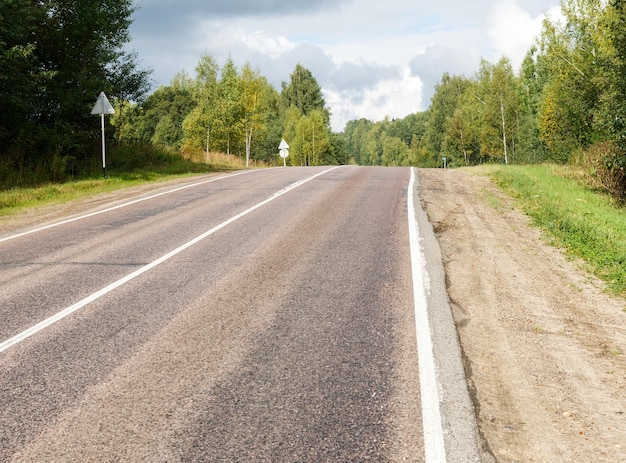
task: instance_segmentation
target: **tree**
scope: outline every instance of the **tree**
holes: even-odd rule
[[[343,134],[332,132],[330,135],[330,157],[328,160],[328,164],[333,164],[344,165],[350,163],[350,158],[346,146],[346,139]]]
[[[537,162],[550,159],[549,151],[540,138],[538,123],[538,115],[539,107],[546,81],[545,74],[542,70],[541,59],[538,54],[538,48],[533,44],[527,53],[522,63],[519,75],[519,89],[520,111],[517,118],[518,136],[517,162]]]
[[[478,79],[480,94],[479,98],[483,105],[480,141],[482,154],[498,157],[508,164],[510,155],[514,151],[516,132],[516,116],[520,111],[519,92],[510,61],[506,58],[502,58],[497,64],[491,64],[484,60],[481,63]]]
[[[21,184],[24,169],[34,148],[32,139],[37,138],[36,115],[37,97],[40,87],[45,85],[53,75],[38,65],[36,53],[36,40],[32,33],[43,19],[43,9],[35,7],[32,3],[21,0],[4,0],[0,12],[0,109],[0,179],[0,183],[7,182],[14,171],[17,178],[11,180]]]
[[[381,157],[383,165],[388,166],[409,166],[409,149],[406,143],[401,138],[384,134],[382,141],[383,152]]]
[[[331,142],[330,113],[326,107],[320,86],[309,70],[298,64],[290,76],[289,84],[282,82],[282,90],[281,95],[285,120],[284,138],[290,141],[290,164],[295,165],[318,165],[337,161],[332,156],[333,146]]]
[[[383,145],[383,135],[385,131],[385,127],[388,120],[384,120],[373,125],[367,133],[364,140],[362,155],[362,164],[375,166],[382,165]]]
[[[216,138],[214,135],[216,124],[219,119],[217,104],[218,92],[217,88],[218,80],[219,66],[216,60],[211,56],[205,53],[200,59],[196,69],[196,77],[194,82],[190,85],[192,98],[197,106],[187,115],[182,124],[184,135],[184,143],[186,146],[204,149],[207,155],[211,151]]]
[[[598,129],[609,139],[614,142],[618,149],[617,160],[618,165],[622,168],[626,167],[626,3],[622,0],[613,0],[608,3],[605,11],[600,20],[601,37],[600,44],[601,52],[600,69],[597,80],[601,92],[595,122]]]
[[[241,87],[240,92],[242,97],[243,113],[243,126],[245,134],[246,166],[248,168],[251,154],[251,148],[253,135],[265,128],[265,124],[268,116],[271,94],[270,86],[266,79],[260,75],[259,70],[253,70],[249,64],[246,64],[242,70],[240,82]]]
[[[429,153],[430,159],[428,163],[431,165],[438,165],[442,154],[450,155],[443,151],[445,148],[446,126],[450,118],[453,117],[458,106],[465,87],[467,86],[467,79],[461,76],[452,76],[445,72],[440,83],[436,85],[434,94],[432,98],[429,114],[429,122],[424,135],[424,148]]]
[[[69,131],[84,133],[92,131],[93,121],[88,110],[102,90],[114,99],[141,100],[148,87],[147,73],[136,69],[134,54],[125,52],[122,47],[130,40],[128,29],[131,23],[130,16],[135,10],[131,0],[47,0],[39,3],[45,8],[46,18],[43,26],[37,33],[38,38],[37,53],[41,66],[55,74],[48,87],[40,109],[40,123],[68,126],[68,131],[62,134],[67,139],[70,135]]]
[[[31,3],[20,0],[4,0],[0,16],[0,108],[0,143],[5,146],[19,131],[19,124],[31,120],[34,116],[33,100],[38,91],[38,86],[44,84],[51,76],[38,67],[35,53],[36,45],[31,32],[42,19],[42,11],[35,9]]]
[[[469,165],[477,163],[481,159],[480,144],[480,131],[484,102],[477,96],[479,91],[477,83],[468,81],[463,86],[463,91],[457,103],[457,106],[453,114],[446,120],[444,142],[442,148],[443,153],[449,159],[462,158],[465,165]]]
[[[597,73],[594,80],[598,89],[599,96],[593,122],[595,131],[593,143],[585,152],[584,162],[594,174],[596,182],[613,195],[623,200],[626,195],[626,48],[626,4],[621,0],[610,0],[599,18],[598,32],[596,41],[598,48],[596,61]]]
[[[364,147],[367,134],[373,125],[373,122],[363,118],[357,120],[349,121],[346,125],[345,131],[346,143],[346,149],[350,158],[353,159],[356,164],[364,164]]]
[[[230,55],[221,70],[221,77],[217,84],[217,90],[216,107],[218,114],[218,137],[221,136],[221,140],[223,151],[227,154],[231,154],[231,150],[236,146],[238,141],[236,136],[244,131],[241,130],[243,115],[243,107],[241,95],[241,88],[239,84],[239,73]]]
[[[129,103],[118,103],[116,113],[111,119],[111,124],[116,127],[116,137],[119,141],[127,143],[140,142],[148,142],[169,147],[181,147],[183,139],[183,121],[196,105],[192,97],[190,88],[174,81],[171,86],[161,86],[140,105],[133,105]]]
[[[274,87],[268,88],[269,94],[267,113],[265,120],[265,128],[257,138],[255,146],[254,158],[270,164],[276,161],[279,152],[278,147],[284,135],[285,121],[284,116],[280,110],[280,96]]]
[[[282,82],[282,92],[283,104],[286,109],[292,106],[297,108],[301,115],[308,116],[314,110],[319,110],[323,113],[325,122],[328,123],[330,119],[330,114],[326,108],[326,104],[320,87],[317,81],[309,70],[298,64],[290,76],[290,80],[289,84]]]
[[[600,89],[596,80],[598,60],[601,49],[599,42],[602,34],[598,28],[599,18],[603,9],[603,0],[562,0],[561,7],[565,22],[552,22],[545,19],[539,43],[539,54],[538,58],[545,81],[541,99],[538,110],[538,125],[541,138],[551,150],[555,159],[566,161],[572,152],[589,146],[595,140],[594,117],[600,97]]]
[[[136,55],[123,50],[130,37],[128,31],[133,11],[132,0],[51,0],[29,1],[4,0],[0,17],[0,62],[2,69],[0,80],[0,100],[5,114],[11,114],[12,122],[5,116],[0,117],[0,151],[6,154],[19,153],[20,169],[52,162],[54,157],[73,158],[84,162],[89,155],[91,143],[98,135],[94,119],[89,113],[99,93],[104,90],[113,100],[141,100],[149,86],[149,72],[137,69]],[[18,135],[26,131],[29,135],[27,140]],[[16,112],[6,112],[10,107]]]
[[[172,147],[178,144],[180,139],[179,134],[179,127],[173,119],[172,115],[166,114],[160,118],[156,126],[151,140],[153,144],[168,147]]]
[[[308,118],[303,118],[306,122],[304,128],[303,135],[307,141],[310,140],[310,151],[311,155],[307,165],[324,165],[333,163],[330,157],[331,139],[331,134],[326,116],[325,110],[315,109],[310,112]]]
[[[328,164],[330,160],[331,139],[329,130],[324,118],[323,112],[319,110],[312,110],[308,116],[300,115],[296,108],[292,106],[288,116],[287,137],[291,140],[290,145],[290,156],[289,161],[291,165],[311,166]]]

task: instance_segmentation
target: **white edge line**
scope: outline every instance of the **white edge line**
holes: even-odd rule
[[[141,202],[186,189],[243,174],[248,173],[253,171],[248,170],[209,179],[184,185],[170,190],[134,200],[102,210],[97,211],[76,217],[47,225],[3,238],[0,239],[0,243],[52,228],[76,221],[88,218],[105,213]]]
[[[425,259],[420,242],[416,217],[414,201],[415,173],[412,167],[408,191],[408,213],[410,248],[413,282],[413,287],[419,370],[424,442],[425,459],[426,463],[446,463],[445,445],[442,424],[435,361],[433,351],[432,336],[428,314],[428,305],[427,301],[428,289],[423,276],[426,271]]]
[[[80,301],[5,341],[0,344],[0,353],[64,318],[126,283],[164,262],[225,227],[248,214],[296,188],[341,166],[336,166],[304,179],[298,181],[275,193],[263,201],[234,216],[193,239],[159,258],[87,297]]]

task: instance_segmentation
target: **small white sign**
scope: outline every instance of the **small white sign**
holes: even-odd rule
[[[92,115],[103,115],[108,114],[110,115],[116,113],[113,107],[110,103],[104,92],[101,92],[91,112]]]
[[[289,145],[287,143],[283,138],[280,143],[279,148],[281,151],[285,149],[289,149]]]

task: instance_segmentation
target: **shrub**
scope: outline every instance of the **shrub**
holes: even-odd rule
[[[611,142],[600,142],[592,145],[585,150],[578,153],[573,159],[573,163],[583,169],[587,180],[592,186],[606,191],[614,197],[621,201],[626,200],[626,186],[625,157],[624,153],[621,153],[615,144]]]

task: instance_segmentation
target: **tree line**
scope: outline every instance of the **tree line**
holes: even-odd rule
[[[453,165],[471,165],[488,162],[507,163],[555,162],[577,164],[592,174],[592,181],[622,198],[626,191],[626,63],[626,0],[562,0],[561,5],[562,18],[545,18],[540,35],[527,53],[519,71],[515,73],[509,59],[504,57],[494,64],[482,59],[478,71],[471,77],[444,74],[437,85],[428,110],[399,121],[352,121],[346,126],[345,142],[357,163],[395,165],[399,162],[421,166],[440,166],[444,157]],[[403,127],[412,127],[402,135]]]
[[[106,131],[110,149],[120,157],[119,164],[126,169],[138,168],[147,157],[131,153],[145,153],[159,157],[163,153],[193,157],[196,152],[220,152],[245,157],[247,161],[275,162],[281,137],[287,137],[292,148],[289,163],[293,165],[335,164],[345,162],[340,138],[330,130],[330,114],[317,81],[309,70],[297,64],[289,82],[283,82],[280,92],[270,85],[266,78],[248,64],[239,69],[230,58],[221,66],[210,56],[201,56],[193,78],[181,71],[169,85],[160,87],[150,94],[151,71],[138,68],[136,53],[125,51],[124,46],[132,40],[128,31],[135,8],[133,0],[3,0],[0,6],[0,186],[6,187],[88,176],[98,171],[99,134],[97,120],[89,113],[101,91],[106,93],[117,111]]]
[[[288,139],[291,148],[288,162],[292,165],[317,165],[343,163],[339,149],[340,139],[330,130],[330,114],[317,81],[309,70],[298,64],[290,76],[289,82],[283,82],[279,93],[256,68],[247,63],[239,70],[230,56],[222,66],[209,54],[200,58],[193,77],[182,71],[168,85],[160,87],[140,104],[124,101],[118,102],[119,110],[112,119],[116,141],[124,143],[150,143],[175,149],[188,156],[198,153],[210,154],[216,152],[245,157],[246,165],[259,161],[269,164],[277,162],[278,148],[282,138]]]
[[[117,109],[107,136],[129,152],[146,146],[197,158],[197,154],[221,152],[239,156],[250,162],[276,163],[281,137],[290,143],[289,165],[343,164],[440,167],[444,157],[451,166],[485,163],[573,162],[584,166],[604,186],[619,196],[626,190],[626,0],[562,0],[562,19],[544,19],[543,28],[517,72],[506,57],[494,63],[483,60],[474,76],[444,74],[436,87],[428,109],[400,119],[373,121],[362,119],[349,121],[341,133],[331,132],[329,110],[313,73],[299,64],[278,90],[249,63],[239,69],[230,57],[221,65],[210,55],[200,57],[193,76],[180,72],[171,82],[149,94],[151,72],[137,68],[136,55],[122,50],[130,40],[128,29],[134,8],[131,0],[3,0],[0,13],[0,184],[18,184],[29,179],[63,180],[70,173],[79,175],[97,166],[98,130],[89,111],[100,91],[105,91]]]

